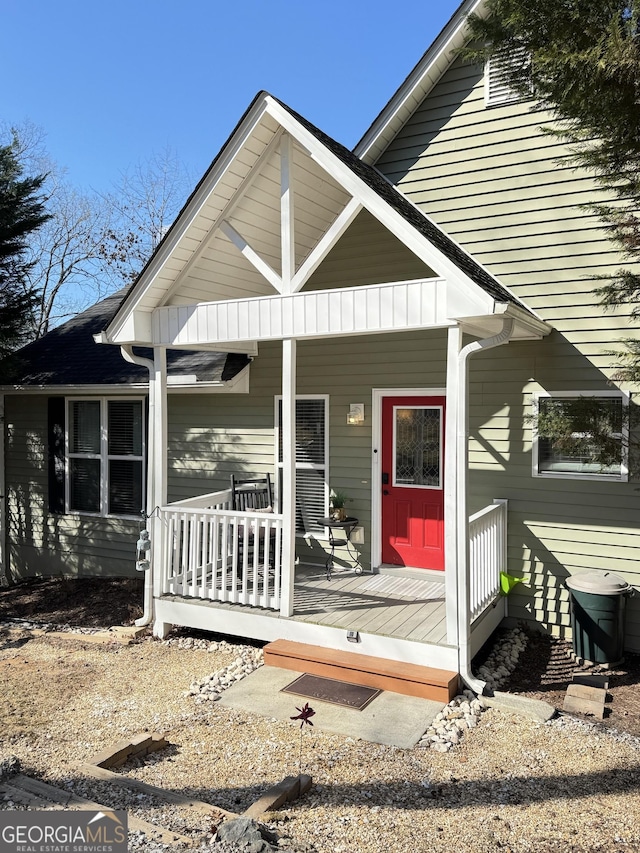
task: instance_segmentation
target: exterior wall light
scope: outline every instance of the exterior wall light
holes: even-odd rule
[[[360,425],[364,424],[365,417],[364,413],[365,407],[365,403],[351,403],[349,409],[347,416],[347,425]]]

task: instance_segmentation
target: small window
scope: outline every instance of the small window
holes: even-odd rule
[[[520,77],[528,83],[529,95],[532,91],[531,76],[531,57],[529,52],[524,48],[501,49],[487,60],[485,67],[485,106],[499,106],[524,100],[526,96],[517,88],[513,85],[514,75]]]
[[[100,515],[138,515],[144,508],[144,412],[142,399],[94,399],[68,400],[67,470],[67,510]]]
[[[534,457],[534,475],[550,477],[571,477],[606,480],[627,480],[628,397],[620,393],[605,394],[564,392],[550,395],[540,395],[537,399],[535,416]]]
[[[324,397],[301,397],[296,398],[296,534],[301,535],[312,533],[320,536],[324,531],[317,521],[328,515],[328,486],[327,482],[328,462],[328,425],[327,421],[328,399]],[[282,398],[277,399],[277,438],[278,494],[281,495],[282,479]]]

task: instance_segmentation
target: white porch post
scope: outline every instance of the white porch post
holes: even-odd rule
[[[152,468],[148,482],[153,484],[149,512],[152,513],[151,525],[153,588],[158,594],[161,590],[164,554],[163,543],[164,533],[162,520],[155,508],[167,505],[167,374],[166,347],[154,347],[154,367],[153,374],[150,378],[150,401],[153,405],[150,409],[150,443],[149,464]],[[154,624],[154,635],[163,637],[166,631],[164,625]]]
[[[458,490],[457,500],[458,510],[458,544],[457,555],[459,634],[458,638],[459,660],[459,671],[465,683],[478,693],[483,691],[485,683],[474,676],[471,670],[471,632],[469,536],[468,491],[469,383],[469,359],[473,354],[499,346],[508,342],[513,332],[514,326],[514,318],[504,317],[502,330],[494,336],[469,343],[458,354],[458,387],[457,444]]]
[[[458,357],[462,347],[462,332],[459,326],[448,328],[447,349],[446,402],[445,467],[444,498],[445,538],[445,603],[447,638],[447,644],[457,645],[459,637],[458,622],[458,552],[459,472],[461,461],[458,456],[459,385]]]
[[[282,293],[287,294],[292,292],[292,280],[295,273],[295,247],[294,226],[295,216],[292,180],[293,154],[293,145],[291,137],[288,133],[284,133],[280,141],[281,185],[281,244],[282,266]]]
[[[280,611],[282,616],[288,617],[293,615],[293,604],[295,572],[295,523],[296,489],[295,464],[296,460],[295,437],[295,419],[296,409],[295,405],[296,385],[296,339],[284,339],[282,343],[282,455],[282,485],[281,502],[283,517],[281,602]]]

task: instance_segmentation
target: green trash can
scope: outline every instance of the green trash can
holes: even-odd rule
[[[588,571],[569,577],[565,582],[571,593],[571,622],[573,637],[573,650],[577,659],[590,663],[614,665],[622,661],[624,646],[624,619],[626,600],[632,589],[628,583],[618,576],[610,572]]]

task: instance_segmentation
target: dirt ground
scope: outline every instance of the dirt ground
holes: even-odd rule
[[[0,589],[0,621],[8,619],[23,619],[52,624],[92,628],[105,628],[115,625],[129,625],[142,615],[143,578],[93,578],[67,579],[57,578],[33,579],[12,587]]]
[[[114,625],[129,625],[142,614],[142,579],[112,579],[90,578],[74,580],[55,578],[30,581],[11,588],[0,590],[0,621],[8,619],[25,619],[47,624],[92,628],[104,628]],[[578,667],[572,658],[570,642],[553,639],[541,633],[531,633],[527,649],[503,690],[545,700],[561,711],[567,687],[575,673],[607,673],[609,680],[605,719],[600,724],[640,736],[640,655],[628,654],[623,664],[613,669]],[[86,676],[91,679],[89,667]]]
[[[627,653],[622,664],[613,668],[577,666],[571,655],[572,642],[553,639],[541,633],[532,633],[525,652],[504,689],[510,692],[517,693],[546,701],[558,709],[562,709],[568,684],[572,681],[574,673],[606,675],[609,681],[608,695],[605,707],[605,717],[601,724],[640,737],[640,655]]]

